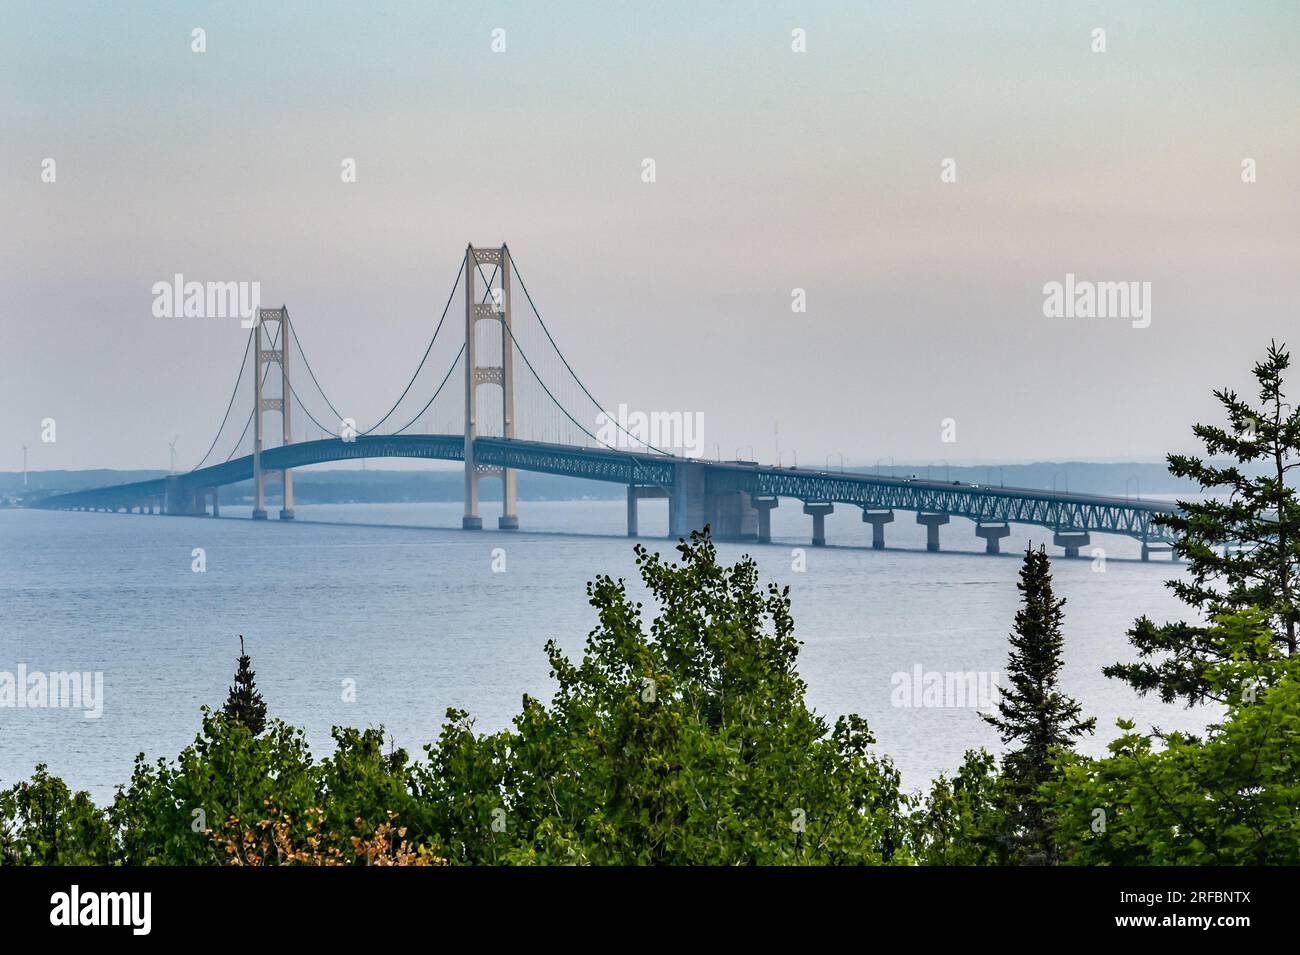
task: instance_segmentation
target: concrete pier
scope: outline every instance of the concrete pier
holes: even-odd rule
[[[750,505],[756,509],[758,522],[757,537],[758,543],[771,543],[771,510],[779,506],[779,499],[775,497],[768,498],[754,497],[750,499]]]
[[[862,522],[872,524],[872,549],[885,549],[884,525],[895,520],[894,510],[876,511],[864,509],[862,515]]]
[[[634,485],[627,485],[627,536],[633,538],[638,536],[638,500],[647,498],[654,499],[669,498],[668,489],[657,486]]]
[[[282,507],[279,513],[279,520],[294,520],[294,510],[293,475],[292,469],[285,469],[281,472],[282,488]],[[284,414],[285,444],[289,443],[289,417],[287,409]],[[216,516],[216,489],[212,488],[214,516]]]
[[[727,540],[753,540],[757,538],[759,515],[758,509],[752,505],[748,493],[735,490],[709,491],[707,484],[707,469],[699,462],[684,462],[676,464],[673,486],[669,495],[670,538],[686,538],[693,531],[709,526],[713,538]]]
[[[1054,534],[1054,544],[1065,549],[1065,558],[1078,558],[1080,548],[1090,544],[1090,537],[1087,531],[1069,531],[1063,532],[1059,531]]]
[[[705,523],[706,471],[701,465],[689,462],[676,464],[673,486],[669,498],[669,537],[676,539],[688,538],[692,530],[702,529]]]
[[[1008,524],[982,524],[976,526],[976,535],[986,541],[986,554],[1000,554],[1000,540],[1010,535],[1010,528]]]
[[[187,487],[181,476],[168,476],[165,481],[163,513],[170,515],[182,515],[193,516],[206,514],[205,490]]]
[[[1171,561],[1178,562],[1178,557],[1170,544],[1143,542],[1141,550],[1141,560],[1145,562],[1150,560],[1151,553],[1169,553]]]
[[[821,547],[826,545],[825,530],[825,516],[833,511],[834,504],[828,503],[811,503],[805,502],[803,506],[803,513],[813,517],[812,546]]]
[[[756,540],[758,528],[758,511],[752,506],[749,493],[742,491],[706,492],[705,501],[705,522],[710,528],[712,536],[716,539],[749,541]]]
[[[950,518],[948,514],[936,513],[918,512],[916,516],[917,523],[927,528],[927,551],[936,552],[940,551],[939,536],[939,527],[950,522]]]

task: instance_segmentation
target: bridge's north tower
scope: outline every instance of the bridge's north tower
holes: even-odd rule
[[[279,309],[258,309],[258,320],[254,333],[254,445],[253,458],[255,497],[253,519],[266,519],[265,478],[277,472],[264,470],[261,461],[264,439],[263,411],[277,411],[281,414],[282,444],[292,444],[291,409],[291,389],[288,363],[290,323],[287,307],[282,305]],[[281,520],[292,520],[294,515],[292,470],[287,468],[279,472],[282,479],[283,503],[279,516]],[[280,397],[266,398],[263,394],[264,367],[269,363],[278,363],[281,371]],[[263,347],[263,329],[267,322],[278,323],[277,347]]]
[[[516,474],[514,469],[478,464],[475,459],[474,440],[477,435],[477,391],[480,384],[499,385],[502,390],[502,435],[508,439],[515,437],[513,373],[513,335],[511,319],[511,285],[510,260],[507,245],[490,248],[467,247],[465,263],[465,306],[466,310],[464,460],[465,479],[463,529],[482,529],[482,519],[479,513],[479,480],[484,476],[501,478],[503,486],[503,512],[497,523],[500,529],[516,529],[518,525],[516,506]],[[476,331],[479,321],[499,322],[501,327],[501,346],[500,365],[479,365]],[[486,265],[500,271],[500,290],[489,288],[486,302],[480,302],[476,293],[476,276],[480,267]]]

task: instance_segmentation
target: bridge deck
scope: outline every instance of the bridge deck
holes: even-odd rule
[[[672,490],[686,469],[703,469],[708,494],[746,493],[752,497],[793,498],[810,503],[843,503],[873,510],[898,510],[961,516],[983,524],[1026,523],[1062,530],[1120,534],[1151,542],[1170,542],[1169,533],[1152,522],[1154,515],[1173,511],[1169,505],[1123,498],[1019,488],[774,467],[738,462],[713,462],[612,449],[596,449],[501,438],[475,438],[475,459],[479,464]],[[455,461],[464,460],[464,438],[458,434],[368,436],[300,442],[262,452],[263,470],[277,470],[342,460],[395,457]],[[164,502],[169,484],[188,493],[252,480],[254,459],[249,455],[182,475],[67,493],[46,498],[35,506],[54,509],[127,507]]]

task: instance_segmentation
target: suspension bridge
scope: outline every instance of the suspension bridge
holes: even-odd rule
[[[293,470],[325,462],[377,458],[412,458],[464,462],[464,529],[482,529],[478,483],[485,477],[503,482],[499,530],[518,529],[516,472],[522,470],[613,482],[627,487],[627,535],[638,536],[638,501],[649,498],[667,498],[669,537],[682,537],[707,525],[718,538],[771,542],[771,512],[783,498],[799,503],[811,520],[812,545],[825,545],[825,518],[837,504],[860,508],[862,520],[872,526],[872,547],[880,549],[896,511],[911,512],[927,532],[927,550],[940,550],[940,528],[956,516],[971,520],[988,553],[997,553],[1013,522],[1051,528],[1054,544],[1073,558],[1095,533],[1129,536],[1141,542],[1142,559],[1171,548],[1172,536],[1152,518],[1171,509],[1167,505],[1125,498],[762,465],[752,461],[700,461],[654,446],[609,415],[571,367],[541,315],[505,244],[497,247],[468,246],[440,317],[412,376],[388,411],[367,429],[340,412],[315,376],[286,308],[258,309],[224,416],[204,458],[188,473],[46,497],[35,506],[53,509],[220,516],[220,488],[252,481],[254,519],[268,518],[268,478],[280,486],[280,520],[294,518]],[[464,302],[463,336],[441,335],[460,291]],[[583,422],[613,421],[618,440],[603,439]],[[279,416],[279,444],[271,444],[265,418]],[[523,321],[515,323],[516,284],[526,304]],[[235,410],[245,396],[252,399],[248,416]],[[496,391],[485,400],[479,396],[484,385]]]

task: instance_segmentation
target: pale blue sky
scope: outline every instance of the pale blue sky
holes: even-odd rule
[[[261,280],[266,299],[289,304],[317,372],[362,420],[387,408],[417,360],[466,243],[508,241],[570,360],[607,406],[704,412],[706,444],[772,456],[773,422],[803,462],[841,451],[851,462],[1152,457],[1187,444],[1190,422],[1212,413],[1211,387],[1241,383],[1271,336],[1300,342],[1300,69],[1300,5],[1294,2],[669,4],[531,3],[8,3],[0,20],[0,395],[0,470],[20,467],[22,442],[33,446],[31,467],[163,466],[173,433],[186,467],[203,451],[222,413],[245,337],[237,322],[166,322],[150,317],[151,284],[176,272],[202,280]],[[1041,286],[1066,275],[1153,283],[1152,327],[1043,319]],[[58,420],[58,444],[39,444],[43,417]],[[807,288],[808,314],[790,313],[791,288]],[[359,182],[340,183],[341,158],[357,158]],[[958,419],[958,443],[940,444],[942,418]],[[1240,183],[1241,158],[1257,159],[1259,182]],[[942,158],[958,160],[958,183],[939,182]],[[191,28],[207,29],[208,52],[190,52]],[[57,159],[58,183],[40,182],[42,158]],[[807,30],[808,53],[790,52],[792,28]],[[1107,53],[1090,52],[1092,28],[1107,29]],[[658,182],[640,182],[642,158],[656,159]],[[507,30],[507,52],[489,50],[494,27]]]

